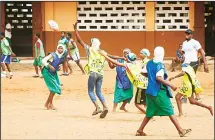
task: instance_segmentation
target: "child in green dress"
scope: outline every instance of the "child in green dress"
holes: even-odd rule
[[[174,91],[178,88],[176,87],[166,80],[168,76],[167,75],[163,62],[164,55],[164,51],[163,47],[156,47],[154,51],[154,59],[149,61],[146,66],[142,71],[143,75],[147,76],[148,78],[148,85],[146,91],[146,104],[147,108],[146,111],[146,115],[141,125],[137,131],[135,136],[146,136],[146,135],[143,131],[143,130],[153,116],[169,116],[170,119],[175,126],[181,138],[182,137],[183,137],[190,132],[191,132],[191,129],[182,129],[177,119],[174,115],[174,112],[173,107],[171,103],[170,98],[172,98],[172,95],[170,91],[169,87]]]
[[[53,98],[55,94],[61,94],[61,87],[57,72],[60,64],[62,64],[64,62],[66,55],[65,51],[66,51],[65,47],[61,44],[60,43],[57,47],[57,48],[56,52],[53,52],[51,53],[42,60],[42,63],[44,66],[42,70],[42,74],[44,78],[44,80],[50,92],[49,96],[45,104],[45,107],[49,110],[53,110],[57,109],[53,106]]]

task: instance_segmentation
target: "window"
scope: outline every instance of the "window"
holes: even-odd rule
[[[164,31],[168,30],[170,31],[183,30],[188,29],[189,25],[189,7],[188,2],[171,1],[167,2],[159,1],[160,2],[156,2],[155,11],[155,30],[159,31],[166,30]]]
[[[78,28],[79,30],[88,31],[104,31],[102,30],[109,31],[126,31],[130,30],[143,31],[145,30],[145,2],[137,1],[109,1],[89,2],[85,2],[81,1],[83,2],[78,2],[77,9],[77,16],[80,24],[78,24]]]

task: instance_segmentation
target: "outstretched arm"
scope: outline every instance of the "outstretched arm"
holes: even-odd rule
[[[125,58],[123,57],[115,56],[108,54],[107,54],[110,58],[115,59],[121,59],[125,60]]]
[[[178,78],[184,75],[185,73],[186,72],[183,72],[179,73],[179,74],[175,76],[170,78],[169,81],[174,80],[172,79]]]
[[[100,51],[100,54],[104,56],[106,59],[108,61],[118,66],[125,67],[126,67],[125,64],[117,62],[117,61],[109,57],[106,52],[102,51]]]
[[[108,64],[111,69],[113,69],[117,66],[116,65],[109,61],[108,60]]]
[[[168,86],[174,91],[178,88],[173,85],[168,81],[164,80],[161,76],[157,76],[156,79],[158,81],[164,85]]]
[[[81,45],[84,49],[85,48],[85,44],[81,38],[77,29],[78,20],[74,25],[73,23],[75,33],[76,35],[77,40]]]

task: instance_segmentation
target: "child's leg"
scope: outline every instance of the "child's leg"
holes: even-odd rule
[[[96,81],[96,94],[99,99],[101,102],[103,106],[103,110],[100,115],[100,118],[105,118],[108,112],[108,109],[103,95],[101,91],[103,79],[103,76],[97,74],[97,78],[98,77]]]
[[[10,68],[10,64],[5,64],[9,72],[10,78],[11,79],[13,75]]]
[[[116,110],[118,103],[114,103],[113,108],[113,112],[116,112]]]
[[[11,72],[10,65],[11,64],[5,64],[9,72]]]
[[[85,72],[80,62],[80,60],[77,60],[75,61],[77,65],[78,65],[82,72],[82,74],[85,74]]]
[[[137,131],[136,137],[137,136],[146,136],[146,135],[143,131],[145,127],[148,123],[151,118],[149,118],[145,116],[138,130]]]
[[[182,108],[181,98],[183,95],[179,93],[177,93],[175,97],[176,100],[179,113],[179,117],[183,115]]]
[[[57,109],[53,106],[53,98],[55,94],[53,93],[49,93],[51,94],[50,97],[49,102],[48,109],[55,110]]]
[[[35,64],[34,66],[36,74],[37,75],[39,75],[38,70],[38,68]]]
[[[212,116],[213,116],[213,110],[212,106],[209,106],[195,100],[193,94],[192,95],[189,99],[190,104],[196,105],[207,109],[209,110]]]
[[[135,106],[143,113],[146,114],[146,112],[142,106],[143,105],[136,104],[135,102]]]
[[[96,94],[103,106],[103,110],[107,110],[107,106],[103,95],[101,89],[102,87],[103,77],[99,75],[95,85],[96,87]]]
[[[49,105],[52,98],[53,95],[54,97],[54,95],[51,91],[49,95],[49,96],[44,106],[48,109],[49,109]]]
[[[6,72],[6,70],[5,63],[1,63],[2,71],[5,72]]]
[[[96,108],[95,112],[96,111],[100,109],[97,103],[96,98],[94,93],[94,89],[96,80],[95,73],[91,73],[88,79],[88,93],[90,97],[91,100]]]
[[[128,102],[129,101],[124,100],[126,101],[123,101],[123,103],[120,108],[120,110],[122,110],[126,112],[128,112],[125,107]]]
[[[170,118],[170,119],[175,126],[180,136],[183,137],[190,132],[191,132],[191,129],[182,129],[177,119],[174,115],[168,117]]]
[[[70,71],[70,74],[74,73],[73,72],[72,67],[71,60],[68,60],[68,67]]]

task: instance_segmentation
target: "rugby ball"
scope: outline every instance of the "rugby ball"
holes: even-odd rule
[[[49,20],[48,23],[50,29],[56,31],[60,30],[59,29],[59,27],[57,23],[53,20]]]

